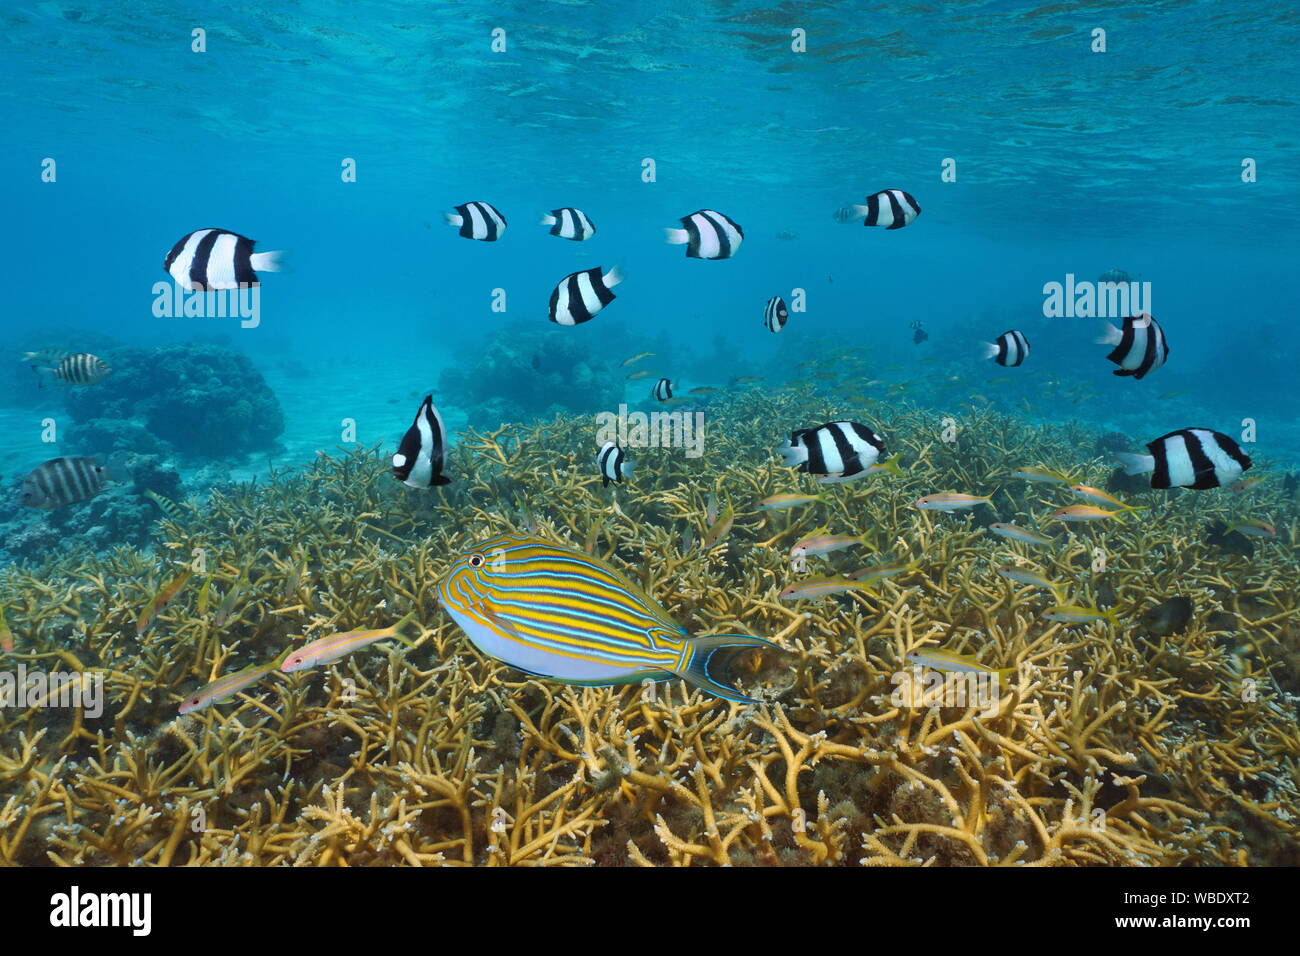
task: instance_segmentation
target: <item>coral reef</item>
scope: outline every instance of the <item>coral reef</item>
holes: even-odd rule
[[[958,441],[942,442],[940,417],[904,403],[870,403],[862,414],[900,455],[907,472],[824,489],[824,501],[780,514],[754,506],[771,493],[817,488],[773,459],[769,449],[793,426],[834,419],[841,405],[803,386],[726,395],[711,407],[705,457],[691,460],[673,448],[642,449],[632,483],[601,490],[590,427],[573,416],[464,434],[453,454],[446,489],[419,493],[393,482],[377,449],[318,459],[307,470],[214,494],[184,522],[161,520],[155,547],[63,556],[0,570],[0,595],[19,646],[0,665],[63,670],[83,685],[103,681],[104,708],[0,708],[0,863],[162,865],[1219,865],[1296,863],[1300,597],[1295,585],[1296,506],[1277,489],[1254,489],[1256,506],[1291,524],[1247,559],[1205,545],[1203,527],[1244,507],[1240,496],[1139,492],[1140,519],[1054,532],[1056,545],[1021,545],[984,532],[990,513],[953,515],[911,509],[917,496],[942,489],[992,494],[998,520],[1040,527],[1063,493],[1007,477],[1019,465],[1067,468],[1097,484],[1111,466],[1089,455],[1098,435],[1079,426],[1038,426],[973,405],[952,409]],[[568,688],[481,658],[435,602],[436,582],[455,552],[498,532],[524,529],[586,549],[621,567],[695,633],[742,631],[768,637],[787,650],[761,659],[743,681],[761,705],[732,705],[675,683],[617,688]],[[272,677],[222,705],[177,719],[177,703],[197,686],[321,634],[391,623],[413,609],[424,625],[416,649],[382,644],[325,668]],[[793,576],[785,553],[798,536],[821,524],[860,534],[917,570],[880,581],[875,590],[789,604],[776,597]],[[987,707],[953,704],[941,686],[897,702],[892,682],[908,652],[925,643],[976,654],[990,666],[1018,668]],[[1030,561],[1081,604],[1099,603],[1102,586],[1123,624],[1064,625],[1043,619],[1051,599],[993,573],[1006,562]],[[139,640],[133,625],[159,585],[198,559],[202,571]],[[1184,629],[1159,637],[1132,626],[1152,603],[1187,596],[1196,608]],[[737,510],[731,533],[703,551],[706,504],[715,491]],[[818,571],[856,569],[862,557],[845,551],[818,561]]]
[[[258,451],[275,448],[275,440],[284,430],[284,415],[277,398],[250,360],[239,352],[213,344],[190,344],[151,349],[119,348],[110,353],[114,373],[100,385],[67,392],[67,404],[75,422],[69,432],[73,443],[90,451],[124,449],[153,454],[162,449],[201,459],[237,459]]]

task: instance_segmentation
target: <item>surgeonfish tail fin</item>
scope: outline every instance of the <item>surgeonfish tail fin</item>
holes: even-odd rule
[[[545,214],[539,218],[539,225],[548,226],[554,226],[556,223],[556,219],[553,215]]]
[[[750,704],[758,702],[745,695],[735,686],[731,668],[738,657],[746,651],[755,648],[767,648],[781,650],[778,646],[761,638],[738,634],[727,634],[696,637],[687,639],[691,654],[683,667],[676,672],[679,677],[711,694],[736,703]]]
[[[1019,667],[1013,666],[1006,668],[998,669],[996,672],[1000,682],[1016,675]]]
[[[1142,474],[1153,471],[1155,467],[1155,460],[1153,456],[1128,453],[1117,453],[1116,456],[1124,468],[1126,474],[1131,476]]]
[[[101,460],[110,481],[123,482],[130,480],[131,476],[128,466],[128,453],[122,450],[114,452],[105,459]]]
[[[613,287],[623,282],[626,277],[626,270],[619,264],[611,268],[609,272],[604,274],[603,281],[607,287]]]
[[[899,477],[904,477],[904,472],[899,463],[901,456],[900,454],[896,454],[879,465],[884,469],[894,474]]]
[[[392,638],[412,648],[423,632],[415,612],[412,612],[392,626]]]
[[[784,444],[777,449],[779,453],[783,456],[785,466],[790,467],[796,466],[803,463],[807,460],[807,449],[800,444],[795,444],[787,440]]]
[[[998,354],[999,346],[995,343],[982,342],[979,347],[980,354],[982,358],[989,359],[993,358]]]
[[[444,220],[447,225],[459,227],[463,224],[463,218],[460,214],[451,212],[443,212]]]
[[[286,254],[282,249],[255,253],[250,257],[250,265],[255,272],[282,272],[285,268],[284,260]]]
[[[679,245],[689,243],[689,237],[687,230],[679,228],[665,228],[665,241],[669,244]]]
[[[1103,345],[1118,345],[1122,340],[1122,331],[1111,323],[1103,320],[1098,331],[1098,337],[1094,340],[1094,344]]]

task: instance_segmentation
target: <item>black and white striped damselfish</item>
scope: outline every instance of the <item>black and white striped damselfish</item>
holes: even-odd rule
[[[604,444],[598,453],[597,460],[598,468],[602,477],[602,487],[608,486],[610,482],[622,483],[624,479],[630,478],[634,467],[634,462],[628,460],[624,451],[616,442],[610,441]]]
[[[164,259],[163,267],[181,287],[189,291],[210,291],[246,288],[260,284],[258,272],[281,272],[283,251],[254,252],[256,241],[225,229],[207,228],[194,231],[178,240]]]
[[[588,216],[580,210],[572,207],[563,207],[553,210],[539,221],[541,225],[551,226],[550,235],[575,241],[585,241],[595,234],[596,228]]]
[[[447,224],[458,227],[458,235],[465,238],[483,241],[496,241],[504,234],[508,222],[497,209],[487,202],[472,201],[455,207],[455,211],[444,213],[444,217]]]
[[[687,258],[722,259],[732,257],[739,249],[745,237],[741,226],[722,213],[708,209],[702,209],[681,218],[682,228],[670,228],[665,230],[667,243],[687,245]]]
[[[1245,454],[1238,443],[1227,435],[1202,427],[1193,427],[1173,431],[1147,444],[1149,455],[1121,453],[1117,455],[1129,475],[1151,473],[1151,487],[1157,489],[1180,487],[1202,490],[1220,487],[1236,480],[1253,464],[1250,457]]]
[[[785,465],[806,473],[819,476],[818,483],[825,484],[852,481],[888,466],[876,464],[885,448],[883,439],[868,426],[853,421],[834,421],[810,428],[796,429],[778,451],[783,457]],[[887,469],[898,472],[897,464]]]
[[[480,652],[527,673],[576,685],[605,686],[680,678],[710,694],[738,703],[756,702],[735,686],[734,666],[746,651],[781,650],[776,644],[745,634],[691,636],[661,605],[613,567],[598,558],[536,537],[503,535],[484,542],[458,555],[439,585],[440,602]]]
[[[900,189],[888,189],[867,197],[864,205],[848,205],[838,210],[834,217],[837,222],[844,224],[862,219],[865,226],[883,226],[887,229],[899,229],[911,223],[921,213],[921,207],[912,195]]]
[[[85,386],[97,384],[105,380],[113,371],[111,367],[97,356],[87,353],[79,353],[66,356],[51,366],[32,365],[42,379],[41,388],[44,383],[43,378],[47,376],[60,383],[73,386]]]
[[[99,456],[58,458],[43,463],[28,475],[21,488],[20,502],[24,507],[51,510],[95,497],[111,482],[126,480],[125,455],[118,453],[106,460]]]
[[[1008,367],[1020,366],[1028,356],[1030,348],[1028,340],[1024,334],[1016,330],[1009,330],[998,337],[995,343],[982,343],[983,354],[985,358],[993,358],[997,364]]]
[[[624,274],[619,266],[615,266],[609,272],[602,275],[600,267],[573,273],[562,279],[557,285],[550,298],[548,317],[551,321],[561,325],[571,326],[588,321],[616,298],[611,289],[625,280]]]
[[[394,476],[408,486],[416,488],[425,488],[449,484],[451,480],[442,474],[445,461],[445,429],[440,414],[434,406],[430,395],[423,400],[413,423],[402,439],[392,462]]]
[[[774,333],[779,333],[785,326],[788,320],[788,309],[782,297],[777,296],[770,298],[765,308],[764,319],[765,328]]]
[[[1134,317],[1123,318],[1122,328],[1118,328],[1107,322],[1103,323],[1103,331],[1095,343],[1115,346],[1106,358],[1120,367],[1112,373],[1118,376],[1131,376],[1139,380],[1166,362],[1169,349],[1162,327],[1149,315],[1141,314]]]
[[[652,390],[652,396],[657,400],[661,402],[665,402],[673,398],[673,393],[672,382],[666,378],[660,378]]]

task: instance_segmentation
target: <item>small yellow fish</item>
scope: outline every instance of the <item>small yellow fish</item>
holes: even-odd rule
[[[936,510],[948,512],[974,507],[982,503],[991,505],[991,496],[978,496],[969,494],[952,492],[946,492],[924,496],[914,501],[914,507],[923,510]]]
[[[197,606],[197,615],[201,618],[206,615],[212,578],[206,577],[198,595]]]
[[[849,575],[852,580],[867,584],[895,575],[919,570],[919,562],[914,558],[913,560],[886,565],[876,565],[864,568]]]
[[[1051,515],[1052,519],[1068,522],[1078,522],[1100,520],[1108,518],[1114,518],[1118,521],[1122,521],[1123,510],[1108,511],[1091,505],[1071,505],[1058,510]],[[1139,506],[1126,507],[1126,510],[1139,510]]]
[[[1054,539],[1010,523],[993,523],[988,526],[988,529],[999,536],[1026,543],[1043,544],[1051,544],[1055,543]]]
[[[3,611],[3,607],[0,607],[0,651],[7,653],[13,653],[15,648],[15,642],[14,637],[5,617]]]
[[[1044,619],[1064,623],[1086,623],[1104,620],[1116,625],[1120,623],[1116,612],[1110,609],[1103,611],[1095,607],[1069,606],[1054,607],[1043,615]]]
[[[1048,482],[1066,484],[1070,484],[1072,480],[1059,471],[1039,466],[1030,466],[1020,468],[1010,473],[1012,477],[1034,482]]]
[[[717,393],[721,390],[719,388],[707,386],[702,386],[689,389],[689,394],[696,395],[709,395]]]
[[[731,383],[733,385],[740,385],[761,382],[763,379],[757,376],[742,376],[733,379]]]
[[[1135,510],[1135,509],[1100,489],[1082,484],[1071,485],[1071,490],[1080,496],[1114,505],[1123,510]]]
[[[973,673],[994,675],[1000,680],[1014,675],[1018,669],[1014,666],[1000,669],[990,667],[979,662],[974,655],[957,653],[939,648],[918,648],[906,654],[905,658],[909,663],[917,664],[946,673]]]
[[[723,540],[729,532],[734,522],[734,508],[728,503],[727,507],[715,523],[711,526],[701,544],[702,549],[707,551]]]
[[[199,711],[226,700],[279,669],[284,660],[292,649],[287,647],[275,660],[250,666],[234,673],[222,676],[186,697],[179,708],[179,714],[183,715]]]
[[[387,629],[356,631],[331,635],[315,640],[285,656],[280,664],[280,671],[290,673],[330,663],[381,640],[395,639],[411,647],[419,633],[419,625],[415,623],[415,615],[412,613]]]
[[[136,629],[137,636],[142,635],[153,622],[159,612],[176,597],[194,573],[192,569],[187,570],[162,587],[148,605],[137,622]]]
[[[1254,487],[1265,480],[1264,477],[1256,476],[1248,478],[1244,478],[1236,482],[1231,486],[1231,490],[1238,493],[1244,492]]]
[[[620,366],[625,368],[644,358],[655,356],[655,353],[649,352],[643,352],[625,359]]]
[[[788,586],[779,593],[779,600],[786,601],[822,597],[827,595],[840,594],[852,590],[871,591],[869,584],[842,577],[822,577],[805,580]]]
[[[643,369],[643,370],[636,371],[626,376],[626,381],[633,381],[652,375],[651,371]]]
[[[1225,533],[1235,531],[1243,535],[1257,537],[1275,537],[1277,532],[1275,526],[1259,520],[1245,520],[1229,525]]]
[[[1015,582],[1050,590],[1058,595],[1057,600],[1061,600],[1065,585],[1055,583],[1045,578],[1042,574],[1028,569],[1011,566],[1004,566],[997,569],[998,574]]]
[[[841,535],[830,535],[825,527],[812,532],[801,539],[793,546],[790,552],[790,557],[794,559],[811,555],[822,555],[858,545],[864,545],[863,536]]]
[[[763,510],[776,511],[824,500],[821,495],[816,495],[792,493],[780,493],[761,500],[757,506]]]

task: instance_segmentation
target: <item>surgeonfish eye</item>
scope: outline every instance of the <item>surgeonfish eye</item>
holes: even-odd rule
[[[469,563],[471,567],[476,568],[483,566],[485,559],[481,553],[475,553],[470,556]]]

